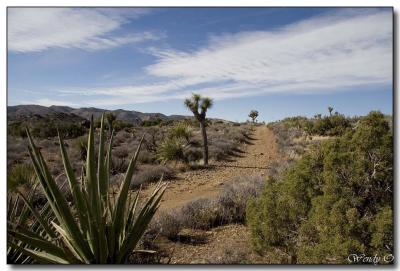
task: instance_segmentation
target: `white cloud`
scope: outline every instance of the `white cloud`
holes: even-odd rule
[[[192,52],[175,52],[171,51],[158,53],[159,62],[146,68],[151,75],[172,78],[204,78],[204,81],[215,81],[232,80],[236,82],[263,83],[267,88],[271,85],[284,85],[291,82],[302,84],[307,87],[310,81],[322,82],[328,87],[333,83],[338,85],[338,80],[345,86],[357,83],[366,83],[370,80],[382,82],[390,82],[391,77],[392,43],[391,14],[387,12],[375,12],[377,13],[354,15],[351,18],[337,15],[324,18],[312,19],[274,31],[250,32],[213,38],[208,47]]]
[[[80,9],[70,8],[9,8],[8,13],[8,50],[15,52],[29,52],[42,51],[52,47],[71,48],[79,48],[87,50],[95,50],[116,47],[125,44],[158,39],[158,36],[149,32],[127,35],[111,36],[112,32],[118,29],[129,19],[134,19],[149,12],[147,9],[130,9],[126,11],[119,9],[94,9],[84,8]]]
[[[392,76],[392,16],[390,12],[375,10],[371,11],[363,10],[351,11],[347,11],[315,17],[274,30],[246,32],[213,36],[206,47],[191,51],[158,50],[153,48],[148,51],[156,57],[156,63],[145,68],[151,80],[159,82],[145,85],[69,90],[63,90],[61,95],[72,95],[81,94],[96,97],[85,99],[85,104],[100,105],[118,105],[179,99],[196,92],[219,99],[287,92],[292,93],[314,93],[340,91],[353,87],[391,84]]]
[[[59,106],[64,106],[77,107],[81,105],[82,104],[73,103],[62,100],[56,100],[45,98],[41,98],[43,99],[39,99],[32,101],[33,100],[26,101],[22,101],[21,104],[35,104],[45,106],[50,106],[54,105]]]

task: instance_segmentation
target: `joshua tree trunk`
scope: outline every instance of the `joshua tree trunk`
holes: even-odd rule
[[[202,134],[203,140],[203,153],[204,165],[208,165],[208,144],[206,130],[205,125],[205,121],[203,120],[204,121],[200,121],[200,126]]]

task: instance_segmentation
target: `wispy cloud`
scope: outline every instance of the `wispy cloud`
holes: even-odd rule
[[[126,44],[159,39],[159,36],[151,32],[139,33],[135,33],[127,35],[114,35],[112,32],[117,30],[126,22],[149,13],[149,9],[134,9],[124,10],[120,9],[56,8],[9,8],[8,13],[8,49],[13,52],[23,52],[21,53],[42,51],[53,47],[66,48],[79,48],[87,50],[95,50],[111,48]]]
[[[21,105],[22,104],[36,104],[46,106],[50,106],[54,105],[59,106],[64,106],[77,107],[82,105],[79,103],[68,102],[64,100],[55,100],[47,98],[40,98],[42,99],[32,100],[28,100],[22,101]]]
[[[330,13],[269,31],[255,31],[213,36],[205,47],[192,51],[165,50],[154,48],[148,51],[156,58],[155,64],[145,67],[150,80],[159,82],[145,85],[69,90],[62,90],[60,95],[87,95],[85,103],[95,105],[117,105],[179,99],[195,91],[219,99],[286,92],[293,93],[307,93],[339,91],[347,88],[380,84],[391,84],[392,74],[392,16],[390,12],[378,10],[347,11],[343,12]]]

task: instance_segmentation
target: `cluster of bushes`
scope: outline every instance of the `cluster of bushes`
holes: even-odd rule
[[[122,131],[120,130],[128,129],[134,127],[134,126],[132,123],[121,120],[116,119],[112,121],[112,125],[115,132]],[[101,120],[100,118],[96,120],[94,124],[95,126],[93,127],[97,128],[100,128]]]
[[[252,243],[257,252],[268,255],[272,263],[349,263],[347,259],[350,253],[383,256],[393,253],[393,153],[392,130],[382,113],[372,112],[368,115],[360,119],[355,130],[347,129],[343,135],[316,146],[276,179],[270,179],[261,196],[250,201],[247,210],[247,221],[251,231]]]
[[[144,165],[140,167],[139,167],[138,171],[133,177],[131,185],[132,188],[137,188],[141,185],[145,185],[151,183],[158,182],[162,177],[163,179],[164,180],[169,180],[173,178],[174,178],[175,174],[173,170],[169,167],[164,165]]]
[[[154,234],[160,234],[172,240],[177,240],[180,232],[184,229],[205,230],[226,224],[237,223],[244,223],[246,214],[246,205],[249,199],[255,198],[262,192],[265,184],[265,179],[260,176],[244,176],[236,178],[224,185],[223,189],[217,197],[212,199],[206,198],[201,198],[190,202],[186,204],[180,209],[167,212],[162,212],[155,220],[150,230]]]
[[[144,127],[156,126],[160,125],[163,121],[161,118],[157,118],[155,119],[145,120],[141,121],[140,125]]]
[[[8,124],[8,133],[13,136],[26,138],[26,128],[29,127],[33,136],[39,138],[46,138],[53,137],[57,136],[57,129],[62,133],[65,138],[73,138],[81,136],[86,133],[86,127],[79,123],[50,120],[51,121],[37,121],[31,122],[19,121]]]
[[[280,121],[279,122],[287,129],[291,129],[299,131],[308,135],[331,136],[338,136],[344,134],[352,125],[358,119],[354,118],[349,118],[337,112],[333,115],[325,116],[317,115],[312,118],[308,118],[300,116],[286,118]],[[272,126],[277,122],[269,124]]]

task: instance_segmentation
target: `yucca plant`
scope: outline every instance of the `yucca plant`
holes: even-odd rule
[[[167,161],[176,160],[174,161],[180,160],[184,160],[184,149],[188,147],[187,146],[181,139],[175,138],[168,138],[163,142],[161,143],[157,150],[157,157],[161,162],[166,163]]]
[[[104,114],[101,121],[97,166],[95,161],[94,144],[94,125],[92,117],[88,140],[86,165],[83,170],[79,182],[72,168],[61,135],[58,135],[65,172],[73,198],[73,205],[69,205],[65,197],[55,182],[41,153],[36,146],[28,129],[29,152],[38,180],[43,189],[54,217],[52,221],[45,220],[36,212],[35,218],[43,228],[43,232],[39,234],[24,226],[8,228],[9,246],[25,254],[40,263],[72,264],[83,263],[89,264],[94,263],[126,263],[130,255],[134,250],[159,206],[161,198],[166,188],[165,184],[159,183],[150,197],[146,200],[141,208],[138,207],[139,192],[134,195],[129,195],[129,188],[142,142],[143,138],[130,162],[123,180],[116,196],[112,198],[109,195],[110,167],[112,144],[112,136],[111,136],[107,154],[105,150],[104,120]],[[30,245],[28,247],[21,246],[16,240]],[[31,210],[35,210],[29,202],[25,202]]]
[[[169,138],[175,138],[179,139],[181,138],[185,139],[186,142],[189,143],[190,139],[192,136],[193,132],[190,126],[182,122],[178,122],[169,132]]]
[[[37,184],[35,184],[30,191],[26,198],[22,193],[12,194],[10,193],[7,197],[8,204],[7,207],[7,215],[8,227],[13,230],[18,229],[22,227],[28,228],[36,234],[39,234],[45,230],[35,218],[36,217],[32,217],[32,211],[31,207],[33,203],[33,199],[36,191]],[[20,247],[32,249],[36,249],[25,242],[16,239],[10,240],[13,237],[9,236],[9,241],[12,245],[7,248],[7,262],[15,264],[23,264],[32,263],[33,259],[21,252]],[[48,204],[45,204],[40,211],[33,210],[34,214],[39,214],[41,218],[48,219],[51,214],[50,209]],[[25,205],[24,202],[30,203]],[[18,247],[13,246],[17,245]]]

